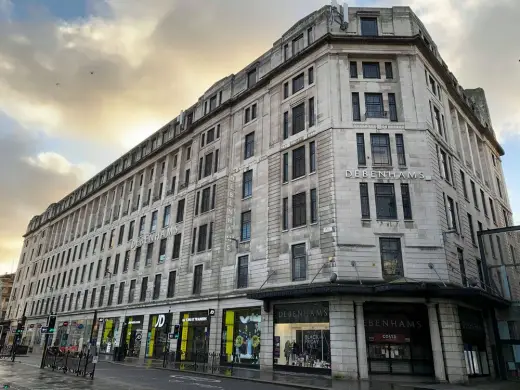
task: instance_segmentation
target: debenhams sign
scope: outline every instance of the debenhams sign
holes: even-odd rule
[[[160,239],[169,237],[173,235],[178,231],[175,227],[169,227],[171,228],[163,229],[162,231],[155,233],[147,234],[140,237],[138,239],[132,240],[131,245],[131,249],[135,249],[136,247],[144,245]]]
[[[431,177],[426,175],[422,172],[417,172],[407,171],[405,172],[401,171],[395,172],[397,171],[371,170],[346,170],[346,178],[359,178],[366,179],[364,178],[379,179],[408,179],[427,180],[431,180]]]

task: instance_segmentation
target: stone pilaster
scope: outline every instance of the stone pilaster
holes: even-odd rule
[[[457,307],[455,304],[441,303],[439,307],[440,333],[444,354],[446,370],[446,376],[449,383],[467,383],[468,377],[464,356],[464,349],[462,339],[460,323]]]
[[[367,351],[365,331],[364,320],[364,310],[362,301],[355,302],[356,326],[356,332],[357,354],[357,359],[359,370],[359,379],[368,379],[368,368]]]
[[[332,375],[336,377],[342,377],[350,379],[358,379],[358,366],[356,358],[356,340],[355,325],[354,306],[351,301],[344,301],[339,299],[337,300],[331,300],[329,306],[331,357],[331,361]]]
[[[439,327],[438,320],[437,312],[437,308],[436,304],[430,303],[427,305],[428,309],[429,325],[432,350],[434,366],[435,376],[436,379],[441,382],[446,382],[445,364],[442,348],[442,344]]]

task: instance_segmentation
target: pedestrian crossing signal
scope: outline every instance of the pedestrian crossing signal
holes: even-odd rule
[[[3,388],[5,389],[9,389],[9,385],[4,385]]]

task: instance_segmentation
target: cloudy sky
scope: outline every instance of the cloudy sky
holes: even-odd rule
[[[266,50],[297,20],[329,2],[323,0],[0,0],[0,202],[0,273],[15,270],[24,231],[31,217],[44,211],[48,204],[59,199],[194,102],[213,82],[240,69]],[[520,44],[517,22],[520,17],[520,0],[359,0],[347,2],[351,5],[377,6],[410,5],[421,18],[439,46],[441,54],[465,88],[482,87],[486,90],[494,127],[506,150],[504,165],[517,223],[520,218],[520,180],[515,177],[514,167],[520,165]]]

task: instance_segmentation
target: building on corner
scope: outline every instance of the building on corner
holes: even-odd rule
[[[179,352],[180,359],[190,361],[199,351],[219,353],[223,362],[263,370],[301,371],[363,379],[379,375],[426,376],[440,381],[467,382],[469,377],[497,375],[494,308],[507,308],[520,292],[515,270],[488,266],[512,261],[514,242],[486,242],[486,260],[479,255],[476,231],[511,224],[512,215],[500,158],[505,153],[495,137],[482,90],[464,91],[442,59],[432,38],[409,7],[349,8],[326,6],[297,22],[266,52],[244,69],[215,83],[196,103],[79,188],[32,219],[26,232],[8,315],[14,320],[27,313],[26,343],[39,344],[42,339],[37,330],[52,311],[59,317],[53,344],[73,351],[88,342],[92,326],[101,353],[111,355],[115,347],[125,348],[126,357],[161,358],[166,349]]]

